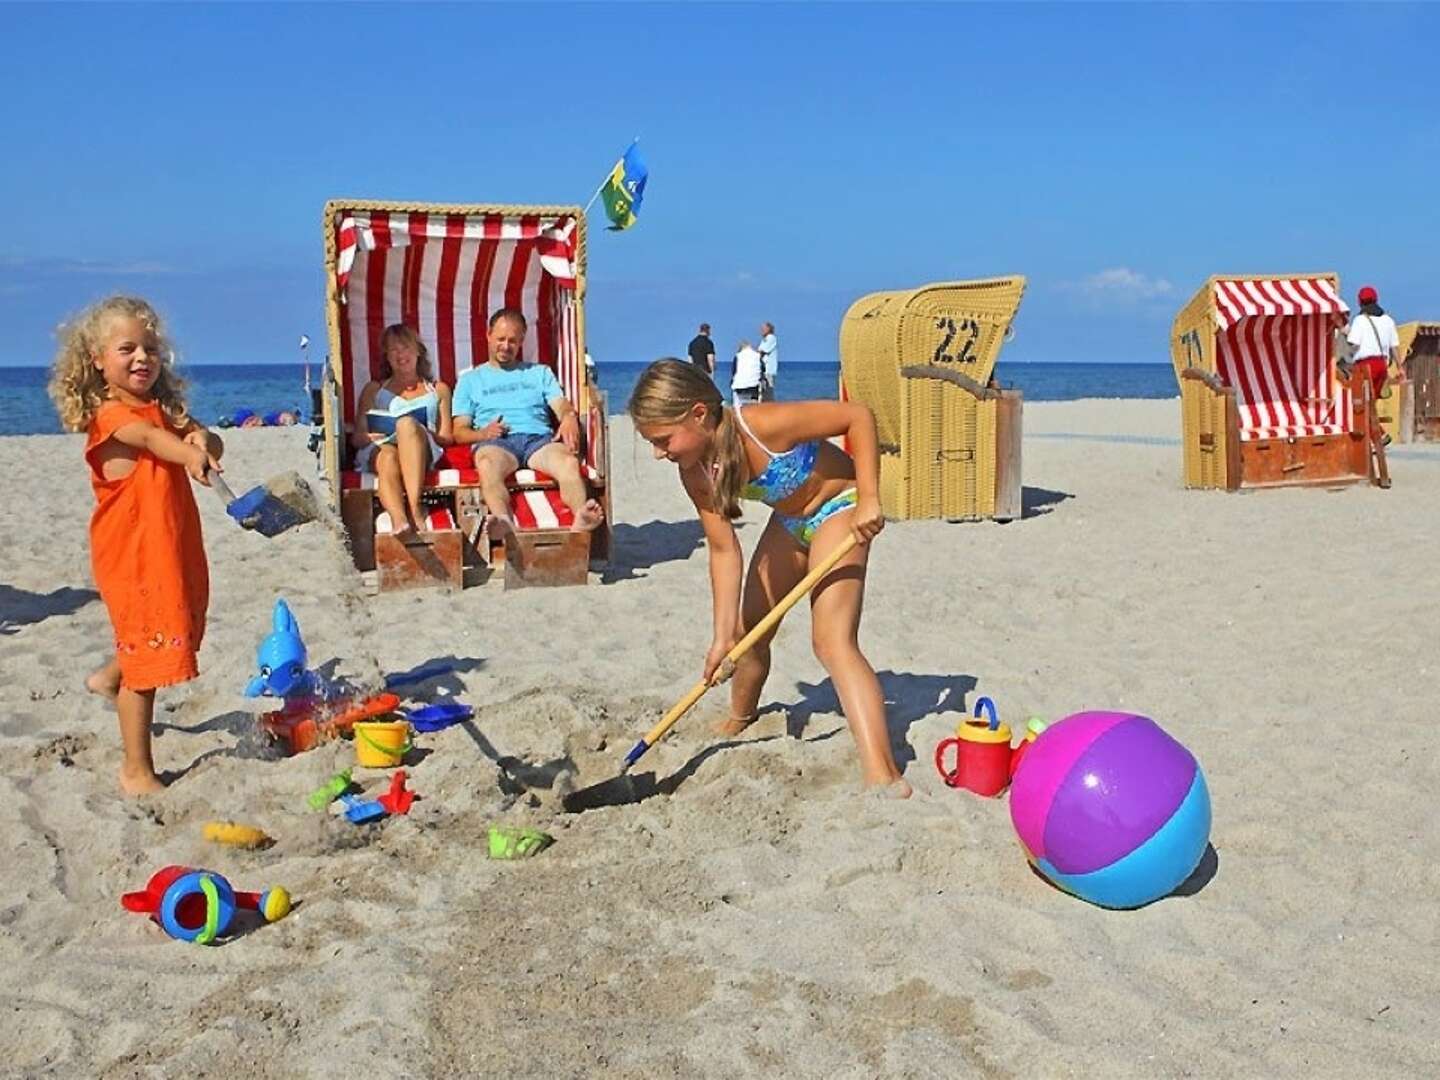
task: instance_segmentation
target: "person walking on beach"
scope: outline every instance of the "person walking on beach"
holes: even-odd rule
[[[760,329],[761,334],[758,349],[761,355],[763,368],[761,387],[761,401],[775,401],[779,362],[778,353],[778,345],[773,324],[769,322],[763,322]]]
[[[860,755],[863,783],[905,798],[912,791],[898,770],[890,747],[883,694],[875,673],[857,644],[870,543],[885,526],[878,494],[879,457],[877,427],[871,410],[857,402],[822,401],[725,407],[713,382],[683,360],[661,359],[642,372],[627,408],[639,434],[653,445],[655,456],[678,465],[681,483],[696,508],[707,543],[713,604],[713,640],[703,660],[703,679],[713,684],[726,676],[721,663],[742,636],[850,534],[859,542],[811,592],[814,652],[831,677]],[[754,721],[770,664],[772,631],[734,664],[730,717],[717,733],[736,736]],[[756,547],[747,575],[734,525],[741,498],[763,502],[774,509]],[[853,458],[828,441],[846,435]]]
[[[1372,450],[1375,454],[1379,471],[1378,484],[1383,488],[1391,487],[1382,447],[1391,441],[1391,437],[1383,432],[1375,405],[1385,385],[1390,363],[1398,360],[1399,340],[1397,327],[1392,317],[1384,312],[1378,302],[1378,292],[1373,286],[1365,285],[1360,288],[1357,295],[1360,309],[1349,325],[1345,341],[1354,349],[1353,369],[1358,371],[1369,381],[1371,389],[1369,416]]]
[[[89,525],[93,576],[113,626],[114,653],[84,681],[88,690],[115,702],[124,752],[118,780],[125,795],[159,792],[165,785],[155,772],[150,737],[156,690],[195,678],[208,605],[209,579],[200,520],[190,481],[209,486],[208,473],[221,471],[222,440],[187,415],[180,382],[172,371],[173,353],[156,310],[144,300],[116,295],[93,306],[64,328],[49,389],[65,428],[87,433],[85,456],[97,504]]]
[[[731,383],[732,401],[756,401],[760,399],[763,380],[763,371],[761,355],[748,341],[742,341],[734,357]]]
[[[700,323],[697,335],[689,342],[688,351],[690,362],[706,372],[713,379],[716,368],[714,346],[710,336],[711,329],[709,323]]]

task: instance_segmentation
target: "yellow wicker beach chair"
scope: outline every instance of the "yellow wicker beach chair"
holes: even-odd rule
[[[1025,289],[1025,277],[1013,277],[931,284],[913,289],[869,294],[852,304],[843,319],[840,333],[841,397],[865,402],[875,413],[881,446],[881,500],[886,516],[898,520],[922,518],[1009,520],[1021,516],[1021,392],[1003,391],[992,385],[992,373]]]
[[[1334,274],[1303,275],[1228,275],[1211,277],[1176,317],[1171,332],[1171,354],[1182,398],[1184,480],[1186,487],[1226,489],[1318,483],[1330,484],[1365,480],[1370,470],[1368,412],[1335,362],[1334,330],[1345,325],[1346,309]],[[1368,394],[1368,382],[1357,375],[1353,384]]]
[[[1411,422],[1407,429],[1403,419],[1405,401],[1403,397],[1396,405],[1398,430],[1417,440],[1428,441],[1440,440],[1440,322],[1407,322],[1399,326],[1399,363],[1408,387]],[[1398,441],[1408,441],[1397,436]]]
[[[579,206],[454,205],[338,200],[325,205],[323,221],[327,283],[326,306],[329,352],[324,399],[324,467],[359,570],[377,569],[380,589],[461,583],[464,567],[503,567],[506,584],[584,584],[590,563],[609,559],[612,518],[608,482],[608,424],[604,396],[589,379],[584,361],[585,219]],[[432,520],[420,543],[401,544],[376,526],[378,505],[373,492],[374,477],[351,470],[348,437],[362,388],[378,369],[380,335],[386,325],[401,322],[416,328],[434,359],[438,378],[454,388],[458,375],[486,361],[488,316],[503,307],[520,308],[529,324],[525,358],[550,366],[582,418],[583,470],[592,495],[605,507],[605,524],[591,534],[569,531],[573,518],[551,477],[523,467],[508,479],[516,538],[509,546],[480,532],[485,510],[469,447],[451,447],[425,481],[424,501]]]

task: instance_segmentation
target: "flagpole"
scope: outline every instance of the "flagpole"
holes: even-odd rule
[[[586,204],[582,213],[587,214],[593,204],[603,191],[609,181],[610,173],[607,173],[606,177],[599,186]],[[637,135],[632,142],[617,160],[617,164],[624,159],[625,154],[636,145],[638,144],[639,136]],[[611,173],[614,171],[614,166],[612,166]]]

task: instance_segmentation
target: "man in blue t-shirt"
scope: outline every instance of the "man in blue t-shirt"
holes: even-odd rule
[[[506,478],[523,466],[550,474],[557,482],[562,498],[575,517],[573,529],[591,531],[603,522],[603,510],[598,502],[588,497],[578,458],[580,436],[578,415],[552,371],[546,366],[522,361],[522,348],[527,326],[522,312],[506,307],[490,317],[488,332],[489,361],[459,376],[452,400],[454,442],[472,446],[486,508],[502,529],[512,526]],[[558,419],[558,427],[552,428],[551,413]]]

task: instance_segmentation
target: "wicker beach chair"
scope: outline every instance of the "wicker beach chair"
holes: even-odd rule
[[[1397,441],[1419,440],[1424,441],[1440,441],[1440,322],[1409,322],[1399,326],[1399,367],[1404,380],[1397,383],[1400,389],[1396,396],[1398,400],[1392,405],[1382,398],[1382,421],[1392,410],[1395,415],[1394,426],[1391,430]],[[1409,423],[1404,422],[1408,404]]]
[[[1369,420],[1362,396],[1368,394],[1368,381],[1358,376],[1352,380],[1336,369],[1334,331],[1345,325],[1346,309],[1335,274],[1303,275],[1228,275],[1211,277],[1176,317],[1171,332],[1171,354],[1182,398],[1184,480],[1186,487],[1222,489],[1362,481],[1370,474]]]
[[[884,511],[891,519],[1008,520],[1021,516],[1021,393],[995,388],[990,378],[1025,289],[1025,277],[1013,277],[931,284],[908,290],[868,294],[853,304],[844,317],[840,330],[841,397],[865,402],[875,413],[881,446],[880,494]]]
[[[579,206],[444,205],[334,199],[325,205],[323,223],[327,280],[326,307],[329,340],[324,417],[324,466],[359,570],[377,569],[381,590],[427,584],[458,584],[465,566],[504,568],[506,584],[584,584],[590,563],[607,561],[611,546],[611,512],[608,476],[608,421],[604,396],[588,378],[584,361],[585,219]],[[378,534],[374,476],[353,471],[348,438],[363,385],[378,371],[380,334],[388,324],[403,322],[417,329],[435,361],[437,377],[453,388],[459,375],[487,360],[487,325],[490,314],[502,307],[520,308],[529,323],[525,358],[550,366],[581,417],[584,474],[593,496],[605,507],[605,524],[591,534],[570,532],[573,517],[550,476],[523,468],[507,479],[518,540],[511,549],[480,531],[485,509],[470,447],[451,447],[425,481],[429,527],[418,544],[399,544],[382,529]]]

